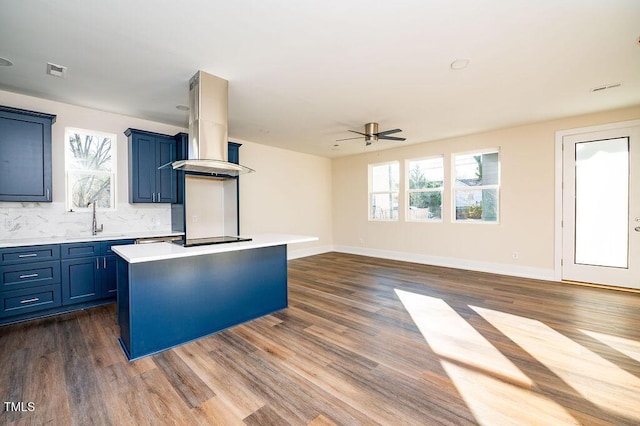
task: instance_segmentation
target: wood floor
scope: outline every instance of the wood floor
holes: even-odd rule
[[[25,402],[23,411],[2,410],[0,424],[155,425],[169,424],[326,425],[412,424],[417,425],[640,424],[640,295],[628,293],[332,253],[289,261],[289,309],[129,364],[117,343],[118,329],[113,305],[0,328],[0,397],[7,402]],[[28,411],[27,402],[32,402],[33,411]]]

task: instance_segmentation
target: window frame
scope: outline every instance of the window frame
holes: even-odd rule
[[[64,135],[64,162],[65,182],[65,205],[68,211],[87,211],[92,208],[89,206],[73,206],[73,199],[70,176],[73,175],[108,176],[110,179],[110,207],[107,208],[96,205],[96,209],[103,211],[115,211],[117,208],[116,204],[117,196],[117,135],[113,133],[104,131],[84,129],[70,126],[65,128]],[[69,147],[69,139],[72,134],[90,135],[96,137],[109,137],[111,140],[110,152],[111,156],[111,167],[110,171],[89,170],[75,169],[70,168],[71,162],[71,153]]]
[[[451,153],[451,206],[452,204],[451,219],[452,223],[456,223],[494,225],[500,224],[501,208],[501,202],[500,191],[502,178],[501,167],[501,152],[500,147],[487,148]],[[498,184],[481,185],[470,187],[458,186],[456,176],[456,156],[491,154],[498,153]],[[457,191],[461,191],[468,192],[478,190],[484,190],[488,189],[496,189],[496,221],[487,221],[479,219],[457,219],[456,214],[456,195]]]
[[[401,167],[400,161],[396,160],[392,160],[384,162],[368,164],[368,203],[367,201],[368,211],[367,216],[369,221],[384,222],[398,222],[400,217],[399,211],[396,213],[395,218],[391,217],[387,218],[376,218],[372,217],[372,195],[388,194],[392,195],[395,194],[398,201],[398,210],[400,207]],[[396,164],[398,168],[398,189],[395,191],[392,190],[388,191],[373,191],[373,168],[386,165]],[[391,211],[393,211],[393,204],[391,207]]]
[[[444,191],[446,184],[445,161],[443,154],[407,159],[405,161],[405,191],[406,195],[405,204],[405,221],[413,223],[443,223],[444,217]],[[442,166],[442,187],[434,188],[410,189],[410,174],[411,172],[410,163],[434,159],[440,159]],[[441,198],[441,202],[440,206],[441,210],[440,218],[430,219],[413,219],[409,218],[410,208],[411,193],[440,193]]]

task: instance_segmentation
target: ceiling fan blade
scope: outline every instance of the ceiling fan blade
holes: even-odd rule
[[[366,135],[368,134],[364,133],[358,131],[348,130],[350,132],[359,134],[364,136],[368,136]]]
[[[404,141],[407,139],[405,138],[396,137],[390,136],[378,136],[378,139],[389,140],[400,141]]]
[[[343,141],[348,140],[361,139],[364,137],[360,136],[359,137],[355,137],[349,138],[339,139],[335,141]]]
[[[395,133],[402,132],[402,130],[400,129],[392,129],[394,130],[390,130],[379,132],[377,134],[379,137]]]

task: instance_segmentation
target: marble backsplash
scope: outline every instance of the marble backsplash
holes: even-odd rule
[[[0,203],[0,241],[6,242],[14,239],[33,238],[90,236],[92,225],[92,212],[90,208],[71,212],[65,209],[65,203],[28,203]],[[105,234],[129,233],[133,232],[148,233],[152,232],[165,233],[171,233],[171,206],[167,204],[122,204],[115,210],[102,210],[98,209],[96,215],[98,227],[103,224]]]

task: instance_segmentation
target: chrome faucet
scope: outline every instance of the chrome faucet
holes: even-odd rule
[[[104,230],[104,226],[105,225],[101,224],[99,229],[97,226],[96,213],[96,203],[95,201],[87,204],[87,208],[91,203],[92,207],[92,235],[97,235],[97,233],[101,232]]]

